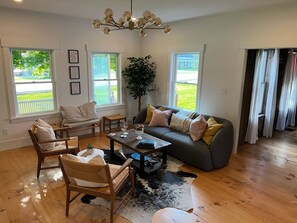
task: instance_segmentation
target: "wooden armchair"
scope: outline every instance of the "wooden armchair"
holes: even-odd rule
[[[42,167],[45,157],[53,156],[57,156],[57,155],[70,153],[72,154],[76,154],[79,152],[79,148],[78,137],[70,137],[44,141],[39,141],[32,129],[29,129],[28,131],[33,144],[38,157],[37,172],[37,178],[39,178],[40,172],[40,170],[47,169],[56,168],[60,167],[59,165]],[[54,146],[49,150],[45,150],[41,148],[43,144],[47,144],[51,142]]]
[[[95,196],[110,200],[110,222],[113,223],[113,216],[120,206],[125,201],[129,194],[134,192],[134,172],[131,166],[132,159],[128,159],[122,166],[110,164],[103,165],[91,163],[84,163],[74,160],[70,158],[65,155],[60,155],[59,159],[63,174],[66,186],[66,216],[68,216],[70,203],[78,197],[81,193]],[[115,206],[115,202],[117,194],[130,180],[130,190],[126,193],[117,206]],[[102,186],[100,187],[90,187],[82,186],[78,185],[78,180],[76,179],[91,182]],[[72,198],[70,198],[71,191],[79,192]]]

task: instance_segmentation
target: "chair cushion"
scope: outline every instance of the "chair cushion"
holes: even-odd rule
[[[63,120],[63,124],[68,123],[84,122],[85,121],[94,119],[98,119],[98,118],[95,107],[96,102],[94,101],[92,101],[76,107],[70,106],[62,106],[60,107],[61,109]]]
[[[68,140],[68,149],[73,149],[78,148],[78,137],[76,136],[74,137],[70,137],[70,140]],[[60,141],[62,142],[56,142],[55,147],[54,146],[53,150],[65,150],[66,148],[65,141]]]

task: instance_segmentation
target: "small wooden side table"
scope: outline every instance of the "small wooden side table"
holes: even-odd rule
[[[111,127],[113,124],[117,124],[118,128],[120,127],[120,122],[123,121],[121,120],[126,121],[126,116],[120,115],[121,114],[117,114],[115,115],[103,116],[103,132],[105,132],[105,127],[108,126],[109,128],[109,133],[111,133]]]

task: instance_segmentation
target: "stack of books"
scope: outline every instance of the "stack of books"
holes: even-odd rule
[[[143,140],[139,141],[139,142],[137,146],[137,148],[138,148],[154,149],[155,147],[155,141],[153,140]]]

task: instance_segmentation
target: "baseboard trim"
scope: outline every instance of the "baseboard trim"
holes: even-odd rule
[[[29,137],[22,137],[24,138],[20,138],[11,140],[1,141],[0,144],[0,151],[4,151],[8,150],[15,149],[32,145],[32,143]]]

